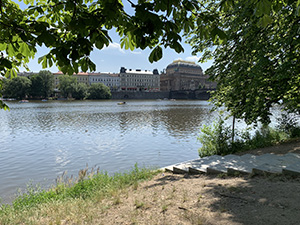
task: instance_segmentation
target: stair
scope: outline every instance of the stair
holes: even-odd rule
[[[186,173],[197,174],[201,173],[212,174],[216,174],[225,173],[232,174],[236,173],[249,174],[251,173],[256,174],[285,174],[295,176],[300,176],[300,154],[288,153],[284,155],[266,154],[258,156],[250,154],[246,154],[241,156],[233,155],[229,155],[223,156],[215,155],[207,157],[192,160],[162,168],[166,171],[182,174]]]

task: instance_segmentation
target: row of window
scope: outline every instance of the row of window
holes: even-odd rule
[[[152,78],[154,76],[152,75],[145,75],[139,74],[141,75],[130,74],[126,74],[122,76],[123,78],[123,76],[126,77],[131,77],[135,78],[140,77]],[[156,76],[158,76],[157,74]]]
[[[133,87],[142,86],[148,86],[157,87],[158,86],[157,82],[156,84],[152,83],[151,84],[147,83],[149,84],[135,83],[129,83],[125,86],[132,86],[130,87],[135,86]]]
[[[125,79],[125,82],[134,82],[132,81],[137,82],[150,82],[159,81],[156,79],[157,80],[149,79]]]

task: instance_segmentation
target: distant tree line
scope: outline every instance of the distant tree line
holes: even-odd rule
[[[64,97],[71,97],[77,99],[110,99],[111,97],[111,93],[110,88],[105,85],[102,83],[94,83],[89,86],[87,84],[83,83],[78,83],[77,78],[72,76],[66,75],[62,75],[58,77],[59,79],[59,86],[60,94]]]
[[[20,76],[9,79],[3,79],[3,85],[2,96],[9,98],[23,99],[28,98],[37,99],[48,98],[54,95],[54,77],[50,71],[42,70],[38,74],[34,74],[29,77],[24,77]],[[59,95],[63,97],[69,97],[77,99],[107,99],[111,98],[111,93],[108,87],[101,83],[93,84],[89,86],[83,83],[78,83],[77,78],[67,75],[60,75],[59,78]]]

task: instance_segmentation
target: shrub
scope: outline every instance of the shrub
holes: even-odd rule
[[[212,126],[208,126],[204,125],[201,129],[200,137],[199,135],[198,140],[202,143],[202,147],[199,148],[199,156],[201,157],[213,155],[224,155],[231,154],[236,152],[265,147],[273,145],[288,138],[290,136],[281,130],[274,129],[264,124],[259,130],[258,128],[252,136],[248,130],[241,132],[236,131],[236,136],[235,141],[232,142],[232,133],[231,128],[224,125],[224,120],[220,119],[216,122],[214,122]]]
[[[198,139],[202,144],[202,147],[198,149],[199,153],[199,156],[202,157],[210,155],[223,155],[228,154],[230,153],[230,149],[231,131],[230,127],[225,127],[224,122],[224,120],[219,117],[219,119],[216,123],[215,121],[212,126],[202,125],[204,126],[200,129],[201,133]]]
[[[297,119],[298,116],[293,113],[289,113],[285,112],[286,113],[282,113],[280,118],[277,119],[278,124],[276,128],[288,134],[290,138],[300,137],[300,128],[297,121],[298,117]]]

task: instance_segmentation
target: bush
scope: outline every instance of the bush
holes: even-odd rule
[[[91,99],[110,99],[112,95],[111,96],[111,92],[109,88],[102,83],[93,83],[89,88],[89,94],[88,98]]]
[[[236,152],[249,150],[254,149],[261,148],[273,145],[281,141],[288,139],[290,137],[286,133],[280,130],[271,128],[265,124],[259,129],[255,131],[254,135],[251,135],[249,131],[241,132],[236,132],[236,137],[234,142],[232,142],[232,132],[230,127],[224,126],[224,120],[220,119],[216,122],[214,122],[212,126],[208,126],[204,125],[201,129],[201,133],[198,139],[202,144],[202,147],[198,149],[200,158],[201,157],[213,155],[224,155],[231,154]]]
[[[224,124],[224,120],[220,118],[219,119],[216,123],[215,121],[212,126],[203,125],[203,126],[200,130],[202,132],[198,138],[198,140],[202,143],[202,147],[198,149],[199,153],[199,156],[202,157],[212,155],[225,155],[230,153],[231,149],[230,150],[231,131],[230,127],[225,127]]]
[[[282,113],[280,118],[277,119],[278,124],[276,128],[288,134],[290,138],[300,137],[300,128],[297,121],[298,117],[297,119],[298,116],[293,113],[289,113],[285,112],[286,113]]]

